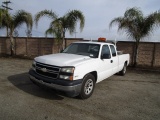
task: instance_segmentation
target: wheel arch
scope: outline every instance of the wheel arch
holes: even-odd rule
[[[97,71],[94,71],[87,73],[84,77],[88,74],[89,74],[93,75],[95,79],[95,84],[97,82],[98,74],[97,76]]]
[[[125,61],[124,65],[125,63],[128,67],[128,61]]]
[[[95,86],[95,84],[97,80],[97,72],[95,71],[93,71],[88,73],[84,76],[83,80],[80,93],[79,96],[81,99],[86,99],[90,97],[93,93]]]

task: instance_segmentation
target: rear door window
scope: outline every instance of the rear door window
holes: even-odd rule
[[[112,45],[110,45],[111,53],[112,53],[112,57],[115,57],[116,55],[116,51],[114,46]]]

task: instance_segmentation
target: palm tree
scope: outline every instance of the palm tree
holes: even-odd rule
[[[46,33],[46,37],[48,34],[55,36],[56,39],[54,40],[57,42],[55,42],[58,46],[59,53],[63,48],[63,44],[62,37],[63,39],[62,33],[61,29],[62,31],[62,29],[60,24],[54,24],[54,25],[53,29],[51,26],[50,28],[46,30],[45,35]]]
[[[6,26],[4,25],[6,21],[5,20],[6,16],[7,18],[7,11],[4,9],[0,8],[0,29],[4,28]]]
[[[147,16],[144,16],[141,10],[139,10],[139,8],[134,7],[125,11],[124,16],[122,17],[118,17],[113,19],[110,23],[110,27],[112,27],[113,24],[118,24],[118,31],[120,30],[124,30],[124,31],[127,35],[129,37],[133,38],[135,41],[135,46],[133,60],[133,66],[136,66],[137,64],[137,59],[139,43],[142,39],[148,36],[152,33],[155,28],[160,26],[160,11],[157,11]]]
[[[41,17],[46,16],[52,19],[52,20],[50,24],[49,28],[46,32],[46,33],[53,34],[56,36],[57,36],[57,33],[59,37],[61,37],[62,41],[63,41],[63,45],[62,46],[64,45],[65,37],[66,30],[67,32],[68,30],[70,34],[73,34],[76,28],[76,25],[79,20],[80,24],[80,30],[82,31],[84,27],[85,22],[85,18],[82,12],[78,10],[74,10],[70,11],[63,16],[62,17],[58,17],[54,12],[48,10],[44,10],[39,12],[35,15],[35,21],[37,26],[38,24],[38,22]],[[66,41],[65,43],[65,48],[66,46]],[[56,32],[60,32],[58,33]]]
[[[2,21],[2,27],[6,27],[6,28],[8,27],[10,32],[9,34],[10,38],[11,48],[11,55],[14,55],[14,43],[13,34],[15,29],[18,28],[24,23],[27,25],[27,29],[30,29],[31,31],[33,23],[32,15],[29,13],[23,10],[18,10],[15,14],[11,15],[12,14],[6,13],[6,15],[4,17],[4,22],[2,18],[3,23]]]

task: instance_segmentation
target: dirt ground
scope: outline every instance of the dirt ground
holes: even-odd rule
[[[31,66],[32,62],[31,60],[16,59],[10,58],[0,58],[0,120],[64,120],[62,119],[69,120],[160,120],[160,74],[159,72],[136,70],[130,67],[124,77],[115,75],[97,84],[95,90],[93,94],[90,98],[86,100],[82,100],[77,98],[71,98],[66,96],[62,93],[56,92],[52,90],[48,89],[42,89],[35,85],[29,80],[28,71]]]

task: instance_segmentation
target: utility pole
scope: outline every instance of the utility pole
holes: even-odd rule
[[[2,12],[0,12],[0,19],[1,17],[0,22],[0,28],[2,24]],[[2,10],[1,6],[0,5],[0,10]]]
[[[10,1],[6,1],[1,3],[5,4],[1,6],[3,7],[7,10],[8,13],[8,10],[14,10],[12,8],[8,7],[8,4],[12,3]],[[4,5],[5,5],[6,6],[4,6]]]
[[[8,7],[8,4],[12,3],[11,2],[6,0],[5,2],[2,2],[2,7],[6,9],[6,10],[8,14],[8,10],[14,10],[12,8]],[[7,38],[9,36],[8,29],[8,25],[7,28]]]

